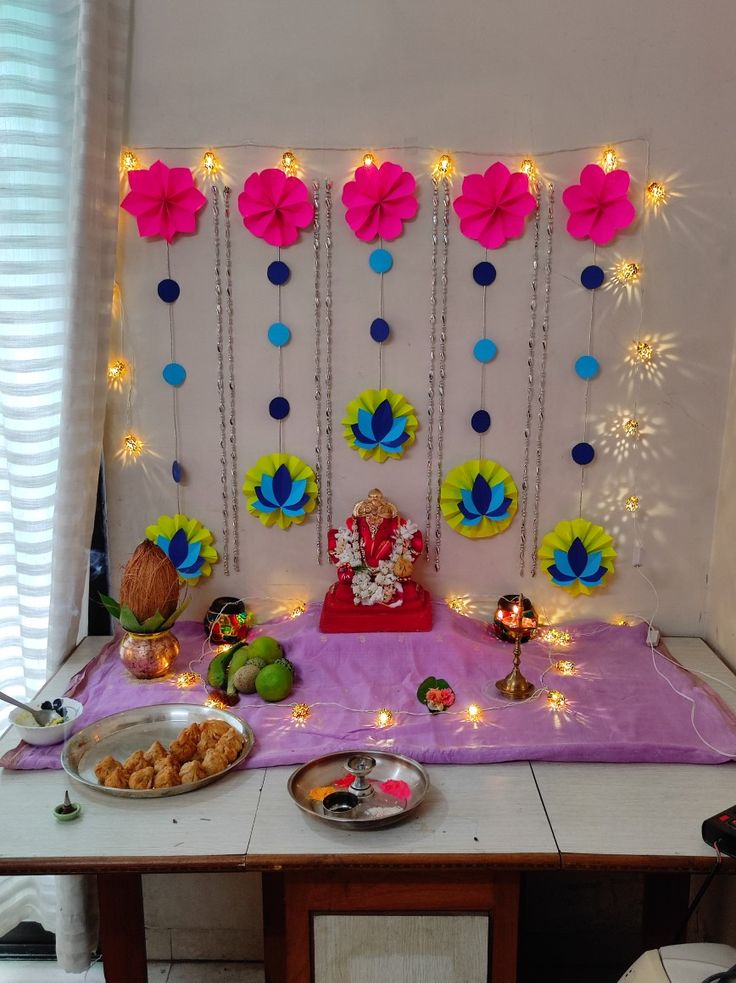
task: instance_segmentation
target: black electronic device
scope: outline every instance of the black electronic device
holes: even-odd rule
[[[718,849],[724,854],[736,859],[736,805],[732,806],[705,820],[702,825],[702,836],[705,842],[714,847],[718,842]]]

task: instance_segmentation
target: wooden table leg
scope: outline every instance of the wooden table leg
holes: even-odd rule
[[[265,983],[286,983],[286,929],[284,887],[284,875],[277,872],[263,872],[262,878],[263,931],[264,947],[264,969]]]
[[[141,874],[132,873],[108,873],[97,875],[100,921],[100,943],[106,983],[147,983],[147,961]]]
[[[642,927],[642,942],[645,950],[673,944],[676,940],[675,936],[687,912],[689,903],[690,875],[686,873],[647,873],[644,878],[644,889]]]

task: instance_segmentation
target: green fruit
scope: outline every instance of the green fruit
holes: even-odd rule
[[[210,686],[220,689],[224,689],[226,685],[227,673],[227,669],[232,658],[235,652],[242,647],[243,643],[238,643],[225,649],[217,654],[211,661],[208,668],[207,678]]]
[[[274,638],[267,636],[258,636],[249,644],[249,654],[251,658],[255,657],[262,658],[267,665],[273,663],[283,655],[283,650],[279,642]]]
[[[286,666],[293,675],[295,670],[292,662],[284,656],[280,657],[282,658],[277,659],[274,665],[282,665]]]
[[[246,665],[255,665],[259,669],[263,668],[266,664],[265,660],[261,658],[255,657],[256,658],[250,657],[246,660]]]
[[[255,692],[256,686],[255,684],[256,678],[260,671],[259,667],[252,663],[245,663],[247,664],[239,668],[232,678],[232,684],[235,690],[244,694],[250,694]]]
[[[249,657],[249,651],[247,646],[244,645],[236,650],[230,660],[227,670],[227,693],[231,696],[235,694],[236,688],[233,682],[233,678],[239,669],[245,665]]]
[[[271,664],[261,669],[256,678],[255,684],[258,694],[265,700],[269,702],[277,702],[283,700],[290,694],[293,683],[293,675],[285,665]]]

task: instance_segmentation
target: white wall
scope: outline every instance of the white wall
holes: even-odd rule
[[[423,146],[482,154],[460,157],[464,168],[494,159],[643,138],[651,145],[651,176],[667,179],[676,195],[658,221],[643,222],[611,252],[643,249],[646,277],[644,324],[665,351],[653,380],[641,389],[640,414],[649,432],[639,469],[647,572],[661,592],[660,624],[669,633],[701,634],[732,352],[733,212],[733,42],[736,8],[730,0],[560,1],[386,0],[268,0],[135,0],[127,141],[150,163],[159,152],[167,162],[196,165],[205,147],[251,142],[280,150],[220,151],[236,191],[250,169],[274,163],[281,148]],[[158,455],[123,469],[113,458],[123,423],[122,401],[113,399],[107,424],[109,513],[113,566],[117,570],[157,514],[172,511],[170,397],[158,375],[168,352],[168,324],[154,291],[163,266],[161,246],[140,242],[126,219],[120,272],[138,376],[135,423]],[[183,509],[219,530],[218,426],[209,214],[202,214],[200,235],[177,242],[171,253],[184,293],[176,309],[178,353],[191,375],[181,392],[182,456],[191,474]],[[577,511],[577,475],[565,456],[582,423],[582,398],[569,364],[584,347],[585,312],[573,278],[590,254],[563,235],[563,210],[557,212],[542,532]],[[262,335],[274,312],[262,269],[270,256],[265,246],[235,227],[238,398],[241,471],[261,453],[275,449],[275,430],[262,409],[274,386],[274,359]],[[491,310],[491,331],[504,338],[490,408],[496,419],[486,450],[520,476],[529,238],[499,253],[498,307]],[[227,580],[219,573],[198,590],[192,610],[198,614],[216,592],[289,600],[322,593],[332,576],[314,565],[314,527],[267,532],[241,508],[244,575]],[[618,505],[631,481],[631,459],[619,460],[608,436],[588,483],[587,513],[615,533],[622,555],[616,578],[594,601],[567,605],[565,594],[538,582],[525,584],[529,593],[552,613],[574,617],[650,612],[651,600],[629,564],[632,533]],[[386,282],[398,337],[387,353],[387,381],[410,392],[424,410],[428,303],[428,198],[425,178],[420,217],[394,249],[398,268]],[[374,295],[363,249],[347,234],[336,202],[336,415],[347,397],[374,380],[373,353],[365,339]],[[464,418],[477,390],[477,373],[462,344],[476,335],[476,307],[464,280],[476,251],[455,234],[451,256],[451,313],[448,356],[448,465],[475,453]],[[517,527],[496,540],[472,545],[445,528],[443,572],[422,574],[430,589],[491,597],[517,587]],[[289,448],[312,461],[311,296],[309,243],[294,249],[295,279],[284,294],[296,336],[285,353],[288,393],[303,417],[287,422]],[[424,507],[424,444],[422,435],[402,465],[370,466],[336,440],[335,515],[339,517],[376,482],[420,523]],[[592,425],[605,432],[613,415],[629,409],[632,395],[623,356],[638,319],[637,301],[614,303],[615,294],[602,296],[596,340],[608,364],[592,392]],[[354,156],[304,151],[307,177],[331,174],[339,190]],[[564,187],[588,154],[539,157]],[[728,609],[728,586],[722,574],[710,632],[717,642],[736,633],[719,614]],[[644,178],[643,144],[633,144],[630,163],[636,180]],[[430,156],[396,151],[393,156],[418,172]],[[725,536],[714,557],[714,571],[733,563]],[[728,515],[727,472],[720,513]]]

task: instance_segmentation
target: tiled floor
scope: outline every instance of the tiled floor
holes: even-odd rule
[[[192,962],[178,963],[149,962],[148,983],[264,983],[263,965],[259,963]],[[65,974],[54,962],[0,961],[0,983],[104,983],[104,973],[100,964],[93,965],[86,974]]]

